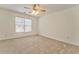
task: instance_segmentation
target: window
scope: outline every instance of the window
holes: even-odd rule
[[[16,32],[31,32],[32,30],[32,20],[19,17],[16,17],[15,21],[16,19]]]
[[[32,21],[28,19],[25,19],[25,32],[31,32],[32,31],[31,27],[32,25]]]
[[[24,32],[24,18],[16,17],[16,32]]]

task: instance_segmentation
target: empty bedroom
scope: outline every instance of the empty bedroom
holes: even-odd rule
[[[78,54],[79,52],[79,5],[77,4],[0,4],[0,54]]]

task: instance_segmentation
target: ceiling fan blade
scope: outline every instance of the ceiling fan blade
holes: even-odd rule
[[[41,10],[42,12],[46,12],[46,10]]]
[[[31,9],[32,8],[26,7],[23,8],[27,9]]]

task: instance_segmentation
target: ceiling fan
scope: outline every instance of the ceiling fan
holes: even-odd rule
[[[35,4],[31,7],[33,8],[27,7],[25,7],[23,8],[30,9],[32,10],[31,14],[36,15],[40,14],[42,12],[46,12],[46,10],[42,8],[39,4]]]

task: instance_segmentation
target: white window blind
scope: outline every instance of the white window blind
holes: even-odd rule
[[[25,32],[31,32],[32,30],[32,26],[31,28],[32,24],[32,21],[28,19],[25,19]]]
[[[16,17],[15,21],[16,19],[16,32],[31,32],[32,30],[32,20],[19,17]]]

